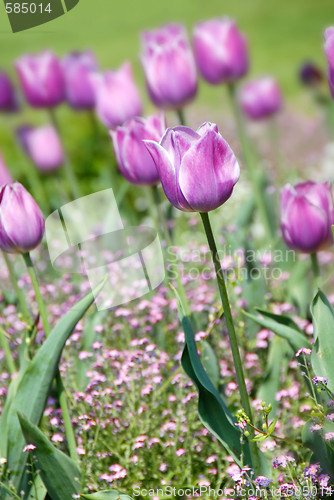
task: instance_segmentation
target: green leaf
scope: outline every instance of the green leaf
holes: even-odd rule
[[[251,460],[249,444],[246,440],[242,451],[240,441],[241,437],[241,433],[234,424],[234,419],[207,374],[202,364],[198,353],[193,330],[190,320],[185,314],[179,297],[175,289],[174,290],[178,300],[178,308],[179,314],[185,335],[185,344],[181,359],[181,363],[184,370],[196,386],[199,398],[198,403],[198,410],[200,419],[204,425],[223,445],[226,449],[233,457],[236,462],[240,464],[240,457],[243,450],[244,456],[244,463],[251,466]]]
[[[129,496],[117,490],[105,490],[91,494],[81,494],[81,497],[88,500],[134,500]]]
[[[268,428],[268,434],[272,434],[274,432],[276,424],[278,420],[278,417],[276,417],[271,423]]]
[[[30,491],[28,495],[27,500],[44,500],[47,494],[47,490],[42,479],[40,475],[39,474],[34,477],[34,484],[31,486]]]
[[[52,500],[59,500],[72,499],[73,495],[78,493],[80,488],[80,470],[74,461],[68,456],[53,446],[36,425],[32,424],[21,412],[18,412],[18,418],[26,443],[33,444],[37,447],[33,452],[33,456],[36,457],[36,465],[40,473],[42,479]]]
[[[289,355],[291,351],[290,347],[285,340],[280,337],[275,336],[270,343],[266,366],[266,371],[258,391],[257,394],[257,398],[264,401],[268,404],[272,404],[272,410],[271,415],[275,415],[278,407],[278,402],[275,397],[280,387],[280,380],[283,372],[283,375],[287,368],[289,359],[292,359]]]
[[[294,321],[290,317],[282,315],[277,315],[268,311],[256,307],[257,312],[264,317],[256,316],[244,311],[243,314],[250,318],[259,324],[259,325],[272,331],[279,336],[286,339],[288,341],[294,352],[296,352],[303,347],[310,348],[312,347],[306,336]]]
[[[324,440],[319,434],[318,432],[312,432],[309,427],[314,424],[314,420],[310,419],[305,425],[303,429],[302,436],[302,440],[304,445],[309,448],[313,451],[313,455],[310,460],[310,463],[320,463],[323,473],[327,473],[331,474],[333,481],[334,469],[334,453]],[[332,422],[326,422],[322,431],[323,432],[333,432],[334,428]]]
[[[313,320],[314,334],[314,339],[315,343],[312,350],[311,360],[313,369],[316,375],[327,378],[328,380],[328,387],[333,393],[334,389],[334,367],[333,363],[334,355],[334,310],[323,292],[319,289],[313,300],[311,307],[311,312]]]
[[[97,287],[83,298],[59,321],[26,369],[19,383],[15,397],[9,410],[8,419],[8,467],[11,471],[11,479],[16,488],[19,488],[25,466],[26,459],[26,455],[22,453],[25,442],[19,423],[17,416],[18,411],[22,412],[33,424],[38,425],[42,416],[46,401],[59,361],[64,346],[66,341],[71,334],[75,326],[93,302],[95,297],[103,287],[104,282]]]
[[[220,370],[217,358],[213,349],[210,344],[205,340],[202,345],[202,351],[201,356],[204,368],[208,376],[212,382],[215,388],[218,390],[219,386],[220,374]]]

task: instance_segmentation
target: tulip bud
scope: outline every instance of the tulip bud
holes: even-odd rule
[[[287,185],[281,190],[281,227],[284,240],[289,247],[297,251],[305,253],[312,253],[324,248],[332,243],[331,225],[333,224],[334,207],[330,183],[317,183],[309,181],[295,186]]]
[[[166,123],[163,115],[153,115],[146,118],[135,118],[128,121],[123,125],[110,133],[113,143],[115,153],[120,172],[128,181],[136,185],[153,185],[159,182],[160,178],[154,162],[146,147],[142,141],[147,140],[160,141],[166,129]]]
[[[240,170],[236,157],[230,147],[220,134],[216,125],[206,122],[196,131],[186,127],[168,128],[159,144],[153,141],[144,141],[154,161],[159,174],[165,194],[171,203],[177,208],[184,211],[208,212],[217,208],[227,201],[231,195],[234,187],[239,178]]]
[[[2,154],[0,152],[0,187],[6,184],[13,183],[12,178],[5,164]]]
[[[102,123],[110,129],[123,124],[127,120],[141,114],[142,110],[142,106],[138,89],[134,81],[130,62],[125,62],[118,71],[109,71],[103,74],[95,74],[90,77],[93,85],[96,103],[96,112]]]
[[[242,87],[240,94],[240,103],[244,112],[250,119],[257,120],[265,118],[274,114],[280,110],[282,105],[282,98],[279,86],[274,78],[268,77],[264,77],[247,83]]]
[[[0,71],[0,111],[7,112],[13,112],[18,110],[18,104],[16,94],[13,86],[11,81],[5,72]]]
[[[18,136],[24,150],[38,169],[43,172],[48,172],[56,170],[64,164],[64,152],[57,130],[51,125],[41,127],[36,127],[36,128],[27,126],[21,127],[18,131]]]
[[[24,187],[19,182],[3,186],[0,190],[0,249],[8,253],[26,253],[38,246],[42,239],[44,231],[44,219],[41,211],[36,202]]]
[[[320,84],[323,80],[323,74],[320,68],[315,65],[314,63],[310,62],[305,62],[300,68],[299,72],[299,76],[300,80],[303,84],[307,86],[314,87]]]
[[[169,24],[156,30],[144,32],[142,35],[142,51],[141,60],[144,71],[149,94],[154,104],[159,107],[164,108],[181,108],[195,97],[197,90],[197,78],[195,62],[183,25]]]
[[[227,83],[232,82],[244,76],[248,69],[248,49],[246,39],[239,31],[234,21],[228,18],[221,18],[202,22],[196,25],[194,29],[194,49],[196,61],[200,72],[205,80],[212,84]]]
[[[95,104],[95,98],[93,86],[91,80],[91,74],[97,70],[97,63],[94,54],[91,52],[87,51],[85,52],[74,52],[67,55],[64,59],[62,63],[65,81],[66,99],[69,105],[75,109],[81,110],[84,109],[93,109]]]
[[[326,29],[324,34],[325,42],[324,48],[328,63],[328,80],[331,93],[334,99],[334,27],[330,27]]]
[[[56,56],[51,51],[45,51],[37,55],[27,55],[23,56],[17,60],[15,65],[21,85],[23,93],[27,101],[32,107],[39,108],[51,108],[56,106],[64,100],[65,96],[65,87],[63,74],[60,62]]]

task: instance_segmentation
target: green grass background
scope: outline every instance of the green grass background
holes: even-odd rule
[[[169,21],[185,22],[190,35],[193,24],[200,20],[223,15],[234,17],[242,30],[248,36],[251,58],[251,75],[270,73],[278,78],[287,97],[295,98],[300,90],[297,78],[297,70],[301,61],[308,59],[316,61],[325,69],[326,64],[323,52],[323,31],[325,27],[334,24],[334,0],[157,0],[80,0],[79,4],[69,13],[45,25],[20,33],[12,34],[2,2],[0,13],[0,38],[1,46],[0,65],[8,70],[11,66],[12,60],[24,52],[36,52],[44,48],[50,48],[62,55],[73,49],[92,48],[96,53],[103,69],[116,68],[127,58],[133,62],[137,80],[143,86],[143,79],[138,56],[140,48],[139,35],[141,30],[158,26]],[[209,90],[209,86],[202,83],[201,92],[208,103],[215,104],[215,93]]]

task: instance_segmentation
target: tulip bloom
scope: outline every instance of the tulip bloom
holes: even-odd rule
[[[2,154],[0,152],[0,187],[6,184],[13,183],[12,178],[5,164]]]
[[[0,190],[0,249],[8,253],[26,253],[38,246],[42,239],[44,232],[44,219],[41,211],[36,202],[24,187],[19,182],[3,186]]]
[[[196,25],[194,29],[194,49],[196,61],[200,72],[205,80],[212,84],[227,83],[233,82],[245,75],[248,70],[248,49],[246,39],[239,31],[234,21],[227,18],[220,18],[202,22]]]
[[[333,215],[334,211],[333,201],[330,183],[317,183],[309,181],[295,186],[286,185],[281,192],[281,226],[283,237],[287,245],[294,250],[305,253],[313,253],[331,244],[332,242],[331,226],[334,221]]]
[[[146,118],[135,118],[128,121],[123,125],[110,133],[113,143],[115,153],[120,172],[128,181],[136,185],[153,185],[159,182],[160,178],[154,162],[145,145],[142,140],[152,140],[158,142],[160,141],[166,129],[166,123],[163,115],[153,115]]]
[[[326,29],[324,34],[325,42],[324,48],[328,63],[328,76],[329,86],[334,99],[334,27],[330,27]]]
[[[220,134],[216,125],[206,121],[196,132],[190,128],[181,126],[167,129],[160,143],[152,141],[144,141],[154,161],[159,174],[165,194],[171,203],[177,208],[184,211],[208,212],[217,208],[227,201],[231,195],[234,187],[239,178],[240,170],[236,157],[230,147]]]
[[[44,172],[54,171],[63,165],[64,161],[64,152],[57,130],[51,125],[40,127],[21,127],[18,131],[19,139],[23,148],[37,168],[41,171]]]
[[[134,81],[130,62],[125,62],[118,71],[109,71],[103,74],[94,74],[91,78],[95,94],[96,104],[96,112],[101,122],[110,129],[123,124],[127,120],[141,114],[142,110],[142,106],[138,89]]]
[[[244,112],[250,119],[257,120],[265,118],[274,114],[280,110],[282,105],[282,98],[280,89],[275,79],[270,77],[265,77],[246,83],[241,90],[240,95],[240,103]]]
[[[37,55],[25,55],[18,59],[15,65],[26,101],[33,107],[38,108],[51,108],[60,104],[65,99],[65,85],[63,73],[60,62],[56,56],[51,51],[45,51]]]
[[[18,107],[17,99],[15,91],[12,83],[6,73],[0,70],[0,111],[9,112],[17,111]]]
[[[67,55],[64,59],[62,63],[65,81],[66,100],[71,107],[78,110],[93,109],[95,104],[95,98],[93,86],[91,80],[91,74],[97,70],[97,63],[94,54],[91,52],[87,51],[85,52],[74,52]]]
[[[161,28],[154,30],[142,33],[142,51],[141,60],[145,75],[147,87],[150,97],[155,105],[162,108],[181,108],[195,97],[197,90],[197,78],[195,61],[184,29],[182,25],[173,24],[169,24]]]

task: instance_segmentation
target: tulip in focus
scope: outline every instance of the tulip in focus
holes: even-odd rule
[[[149,94],[154,104],[159,107],[180,109],[195,97],[197,90],[197,77],[195,61],[183,26],[175,24],[169,24],[165,26],[155,30],[144,32],[142,35],[142,52],[141,59],[144,71]]]
[[[41,241],[44,233],[44,219],[41,210],[35,201],[25,188],[19,182],[3,186],[0,190],[0,249],[8,253],[26,253],[37,247]]]
[[[295,186],[287,185],[281,190],[281,227],[284,240],[289,247],[297,251],[305,253],[313,253],[324,248],[332,243],[331,225],[334,223],[334,210],[333,201],[330,183],[317,183],[309,181]]]
[[[7,168],[2,155],[0,152],[0,187],[6,184],[13,183],[12,178]]]
[[[228,18],[218,18],[198,23],[194,29],[194,49],[197,65],[201,74],[205,80],[212,84],[229,83],[236,81],[246,74],[249,65],[248,56],[248,49],[246,39],[239,31],[235,21]]]
[[[330,27],[326,29],[324,34],[325,42],[324,48],[328,63],[328,81],[332,96],[334,99],[334,27]]]
[[[164,116],[162,115],[153,115],[146,118],[135,118],[128,121],[122,126],[111,132],[111,136],[117,161],[121,174],[130,182],[136,185],[153,185],[159,182],[160,178],[154,162],[145,145],[142,141],[147,140],[160,141],[166,129],[166,124]]]
[[[190,128],[181,126],[167,129],[160,143],[152,141],[144,141],[154,161],[159,174],[165,194],[171,203],[177,208],[184,211],[208,212],[217,208],[227,201],[231,195],[234,187],[239,178],[240,170],[236,157],[230,147],[220,134],[216,125],[206,121],[196,132]]]
[[[69,105],[75,109],[80,110],[93,109],[95,104],[95,98],[93,86],[91,80],[91,74],[97,70],[97,63],[94,54],[91,52],[88,51],[84,52],[74,52],[67,55],[64,59],[62,63],[65,81],[66,99]]]
[[[13,112],[18,110],[18,104],[16,95],[15,90],[11,81],[5,72],[0,70],[0,111],[7,112]]]
[[[57,130],[51,125],[40,127],[21,127],[18,131],[19,139],[23,148],[38,169],[43,172],[48,172],[56,170],[64,164],[64,151]]]
[[[240,103],[244,112],[250,119],[257,120],[269,117],[279,111],[282,105],[282,98],[280,89],[275,79],[271,77],[263,77],[247,83],[242,87],[240,94]]]
[[[45,51],[37,55],[26,54],[17,60],[15,65],[26,101],[33,107],[38,108],[51,108],[60,104],[65,99],[65,83],[63,73],[60,62],[56,56],[51,51]]]
[[[142,110],[142,105],[138,89],[134,81],[130,62],[125,62],[118,71],[109,71],[103,74],[95,74],[90,77],[93,85],[96,103],[96,112],[99,118],[104,125],[111,129],[123,124],[127,120],[141,114]]]

